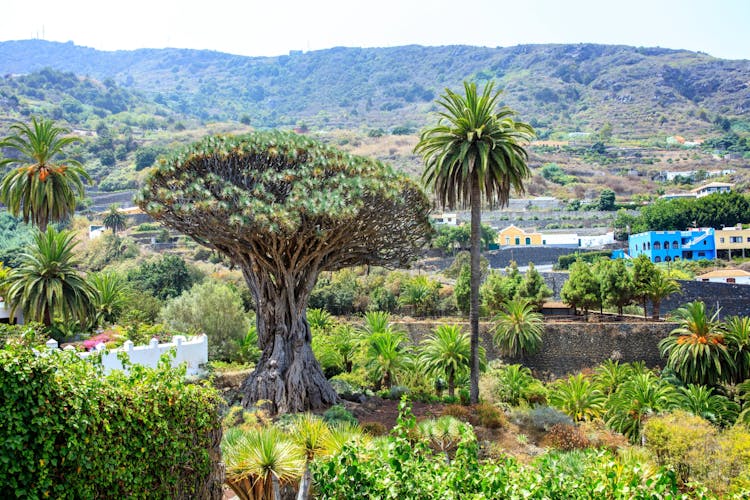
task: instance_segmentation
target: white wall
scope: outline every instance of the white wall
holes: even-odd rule
[[[175,348],[176,356],[172,360],[172,366],[176,366],[184,362],[187,366],[186,375],[199,375],[202,371],[202,366],[208,362],[208,347],[207,336],[204,334],[189,340],[184,336],[179,335],[172,338],[172,342],[160,344],[157,339],[152,339],[149,345],[136,346],[130,341],[126,341],[121,348],[108,350],[103,343],[98,344],[93,351],[78,354],[84,358],[96,353],[101,352],[103,366],[106,372],[116,369],[122,370],[123,366],[118,357],[118,353],[127,353],[131,363],[155,368],[158,364],[161,355]],[[49,348],[57,348],[58,344],[53,339],[47,342]]]

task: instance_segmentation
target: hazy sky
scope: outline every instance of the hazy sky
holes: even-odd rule
[[[750,59],[750,0],[470,0],[466,1],[430,0],[235,0],[95,0],[2,0],[0,19],[0,41],[35,38],[74,43],[106,50],[171,47],[205,49],[247,55],[280,55],[292,50],[314,50],[340,46],[380,47],[410,44],[431,45],[463,44],[494,47],[531,43],[572,43],[587,42],[687,49],[731,59]]]

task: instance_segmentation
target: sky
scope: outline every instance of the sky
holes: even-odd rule
[[[750,0],[467,0],[263,0],[114,0],[2,0],[0,19],[0,41],[40,38],[108,50],[167,47],[205,49],[251,56],[270,56],[286,54],[291,50],[318,50],[337,46],[358,47],[380,47],[416,44],[429,46],[458,44],[497,47],[542,43],[597,43],[693,50],[728,59],[750,59]]]

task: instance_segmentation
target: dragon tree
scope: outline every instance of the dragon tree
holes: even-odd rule
[[[209,137],[162,162],[150,175],[137,200],[140,207],[165,224],[226,255],[242,271],[255,302],[259,345],[262,355],[254,371],[242,385],[244,407],[261,400],[271,401],[272,412],[293,412],[324,407],[338,400],[313,354],[306,307],[319,273],[362,264],[401,267],[407,265],[417,256],[431,232],[427,216],[430,207],[426,196],[416,184],[377,160],[350,155],[302,136],[276,131],[229,137]]]

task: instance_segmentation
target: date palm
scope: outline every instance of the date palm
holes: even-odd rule
[[[524,354],[533,354],[541,347],[544,328],[542,315],[534,310],[534,305],[524,299],[514,299],[504,303],[503,309],[495,318],[495,327],[494,341],[504,355],[515,357]]]
[[[406,337],[401,333],[388,328],[387,330],[370,335],[366,341],[367,347],[367,358],[366,367],[376,381],[378,387],[390,388],[396,379],[398,371],[406,368],[411,363],[411,358],[406,349]]]
[[[21,265],[12,270],[6,280],[8,287],[8,301],[11,306],[11,318],[19,307],[24,311],[24,316],[28,319],[41,322],[50,327],[56,315],[66,320],[78,320],[81,325],[87,324],[93,317],[93,305],[94,291],[91,286],[75,267],[80,263],[76,260],[73,250],[76,245],[73,232],[65,231],[57,232],[51,225],[46,231],[37,233],[34,237],[34,244],[20,256]]]
[[[750,317],[744,317],[734,316],[727,319],[725,323],[726,333],[726,341],[734,360],[734,368],[733,381],[738,383],[750,378]]]
[[[576,421],[593,420],[602,416],[607,398],[603,392],[593,383],[581,374],[569,376],[567,380],[561,380],[552,385],[549,395],[550,404],[564,412]]]
[[[127,292],[127,282],[119,275],[112,272],[100,273],[92,276],[89,282],[93,288],[94,293],[93,298],[93,304],[96,316],[96,322],[98,326],[104,326],[116,322],[122,312],[128,301]]]
[[[657,269],[657,272],[652,276],[650,281],[645,285],[645,293],[652,303],[652,319],[658,320],[660,316],[660,305],[663,300],[673,294],[681,292],[681,285],[662,271]]]
[[[119,205],[115,203],[110,205],[107,213],[103,219],[103,223],[106,228],[111,229],[114,235],[116,235],[118,231],[125,228],[126,222],[125,216],[123,214],[119,209]]]
[[[643,421],[649,416],[674,407],[676,398],[676,389],[671,385],[662,381],[651,372],[635,372],[613,392],[607,403],[607,426],[623,434],[635,443],[640,439]]]
[[[20,165],[5,176],[0,185],[0,201],[8,207],[9,212],[15,216],[22,215],[24,222],[32,222],[44,231],[50,222],[67,220],[74,212],[76,205],[76,198],[84,195],[84,182],[91,179],[78,161],[65,156],[64,148],[81,140],[77,137],[67,136],[68,129],[57,127],[52,120],[32,118],[30,125],[18,122],[10,126],[11,135],[0,140],[0,148],[6,148],[17,152],[17,157],[0,159],[0,167],[16,164]]]
[[[700,301],[693,301],[675,311],[674,316],[680,325],[658,344],[662,355],[668,358],[667,366],[673,370],[683,382],[704,385],[713,385],[731,378],[734,368],[734,362],[726,344],[725,331],[718,319],[718,310],[711,316],[706,311],[705,304]]]
[[[419,361],[426,372],[435,376],[445,376],[447,379],[449,396],[453,397],[455,393],[456,377],[466,372],[470,365],[470,340],[468,334],[463,332],[460,325],[439,325],[430,336],[423,341]]]
[[[425,185],[433,191],[442,207],[454,208],[457,204],[471,208],[470,266],[471,270],[470,291],[471,365],[471,403],[477,403],[479,396],[478,382],[479,378],[479,298],[480,272],[481,201],[504,206],[509,202],[511,188],[520,193],[524,191],[524,180],[532,176],[527,163],[528,155],[524,147],[534,134],[533,128],[525,123],[515,121],[515,112],[506,106],[498,107],[501,91],[495,91],[493,83],[486,84],[482,93],[478,94],[476,84],[464,82],[464,96],[448,90],[436,102],[440,110],[438,124],[423,130],[415,150],[424,159],[425,167],[422,178]]]

